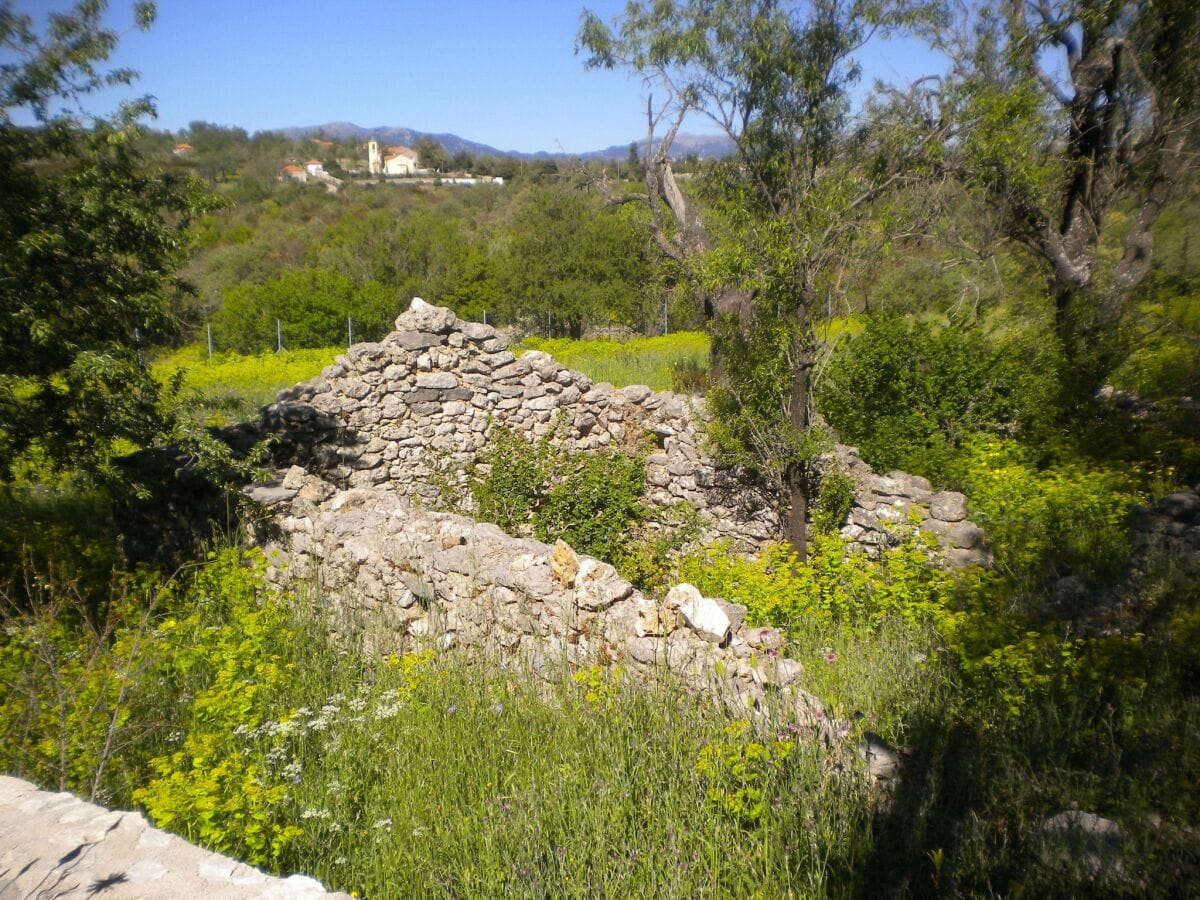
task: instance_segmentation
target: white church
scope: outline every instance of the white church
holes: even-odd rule
[[[410,148],[402,146],[389,147],[381,154],[378,142],[373,139],[368,142],[368,170],[371,175],[413,175],[417,173],[418,157],[416,152]]]

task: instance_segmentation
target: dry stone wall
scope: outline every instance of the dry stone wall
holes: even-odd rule
[[[778,506],[764,490],[732,470],[717,465],[703,448],[704,410],[701,400],[633,385],[620,389],[596,383],[538,351],[515,357],[504,338],[488,325],[461,321],[450,310],[431,306],[418,299],[396,320],[396,329],[381,342],[355,345],[316,378],[281,393],[277,403],[265,408],[259,429],[279,436],[276,457],[281,466],[298,464],[343,488],[387,487],[415,501],[434,505],[448,485],[461,492],[495,428],[513,429],[532,441],[546,437],[567,453],[610,447],[636,448],[649,436],[654,445],[646,460],[647,502],[660,510],[682,502],[698,511],[706,540],[725,537],[747,550],[780,536]],[[980,530],[965,520],[965,499],[959,494],[933,492],[927,480],[899,473],[879,477],[848,447],[838,447],[827,462],[839,463],[859,485],[843,534],[872,554],[915,525],[934,534],[954,565],[987,561]]]
[[[552,679],[587,665],[618,665],[640,681],[668,672],[741,713],[770,710],[788,722],[828,736],[834,726],[826,720],[820,702],[800,689],[802,664],[779,654],[783,635],[773,629],[745,625],[745,607],[702,596],[690,585],[678,585],[660,601],[644,596],[605,562],[576,554],[561,541],[554,546],[510,536],[496,526],[453,514],[414,507],[404,496],[386,488],[339,488],[294,466],[279,484],[249,488],[250,495],[269,506],[271,535],[262,536],[271,563],[267,576],[283,586],[294,578],[317,578],[334,628],[365,636],[374,652],[402,652],[425,647],[440,649],[460,646]]]

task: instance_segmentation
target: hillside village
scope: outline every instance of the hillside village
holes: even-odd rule
[[[372,139],[361,147],[366,153],[366,172],[358,164],[359,160],[339,160],[348,176],[415,185],[447,185],[472,186],[484,184],[503,185],[505,180],[499,176],[476,176],[468,172],[441,172],[428,168],[421,168],[418,151],[406,146],[396,145],[381,148],[377,140]],[[336,193],[345,180],[326,171],[322,162],[316,159],[310,159],[302,164],[289,163],[280,170],[278,181],[305,183],[312,181],[324,184],[329,192]],[[333,149],[335,145],[330,141],[312,140],[313,145]],[[192,149],[185,144],[179,144],[174,152],[180,156],[180,148]]]

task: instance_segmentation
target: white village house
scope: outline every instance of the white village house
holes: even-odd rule
[[[410,148],[402,146],[387,147],[385,152],[381,155],[378,142],[372,139],[367,145],[368,153],[368,170],[371,175],[413,175],[417,173],[418,157],[416,152]]]

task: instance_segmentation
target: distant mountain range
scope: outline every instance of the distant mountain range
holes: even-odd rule
[[[629,142],[579,154],[543,151],[532,153],[505,151],[449,133],[428,133],[405,127],[383,126],[368,128],[347,122],[332,122],[319,125],[290,127],[273,130],[291,140],[300,140],[323,135],[326,139],[367,141],[373,138],[382,144],[411,146],[420,138],[427,137],[436,141],[452,154],[464,151],[476,155],[511,156],[526,159],[562,158],[577,156],[584,159],[625,159],[628,155]],[[701,158],[719,158],[731,153],[733,145],[727,137],[715,135],[678,134],[672,149],[676,157],[693,154]]]

